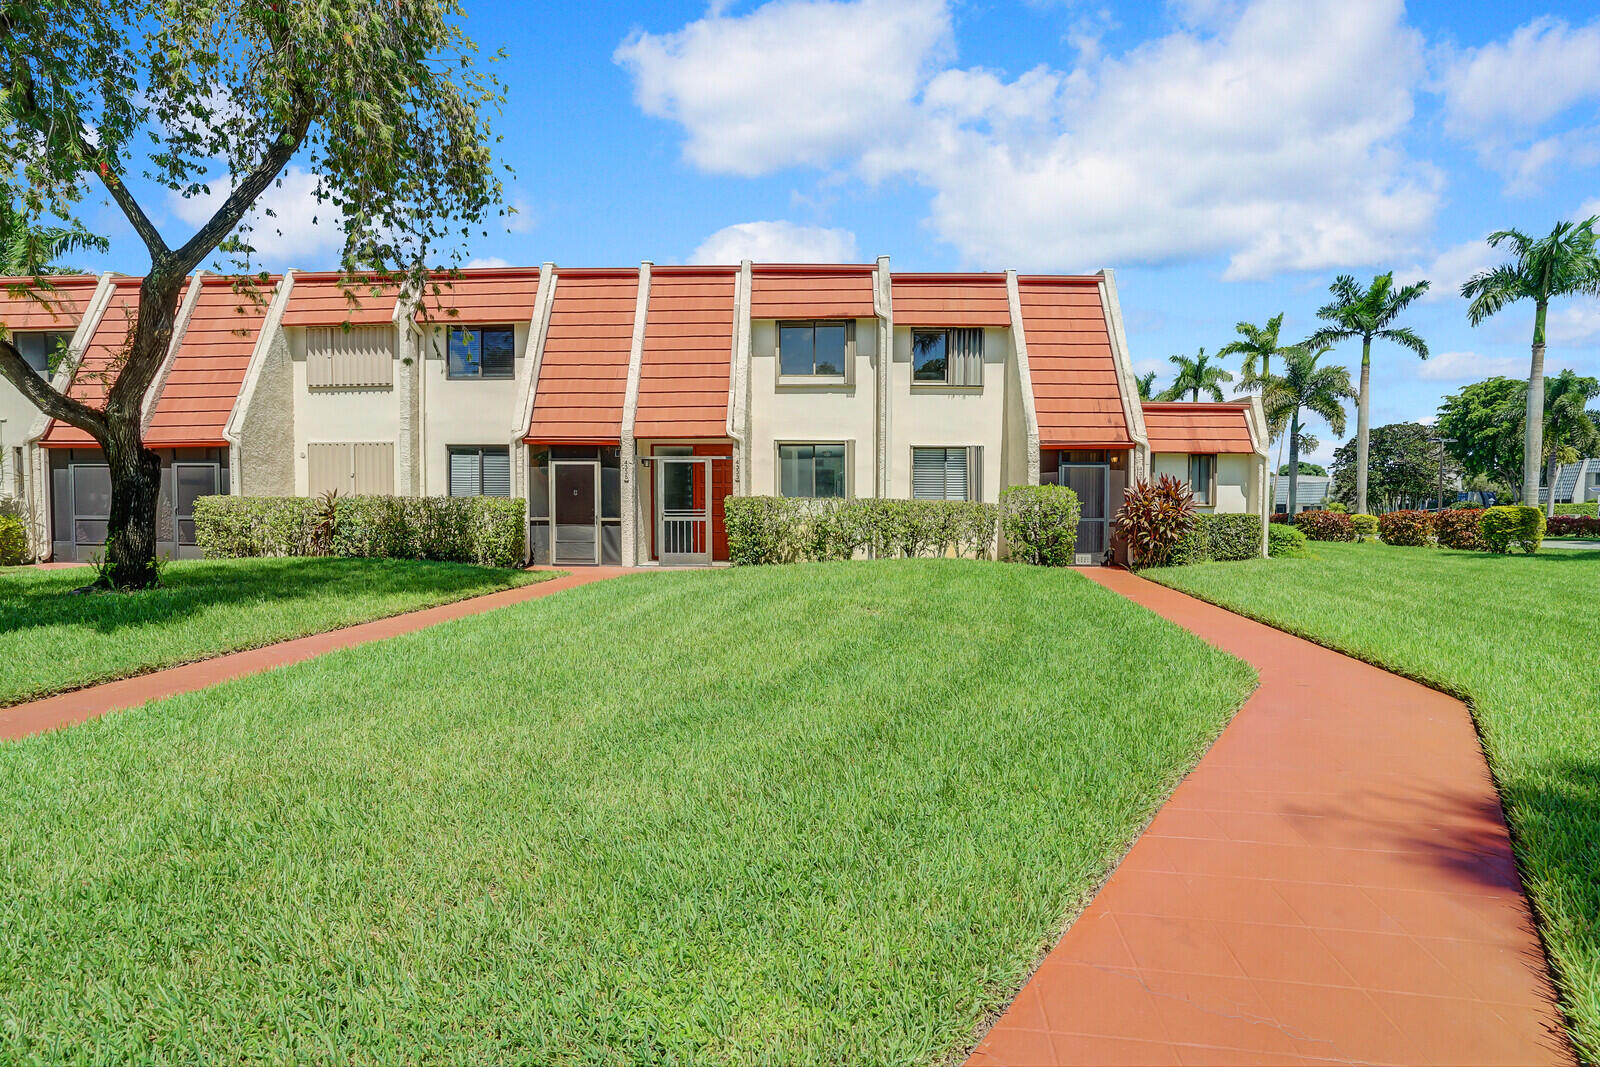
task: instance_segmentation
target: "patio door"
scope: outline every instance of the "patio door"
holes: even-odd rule
[[[1081,509],[1076,542],[1074,563],[1081,566],[1099,564],[1109,543],[1108,521],[1110,517],[1109,484],[1109,463],[1070,463],[1064,462],[1059,465],[1058,484],[1071,489],[1077,494]]]
[[[215,463],[176,463],[172,465],[173,479],[174,531],[177,549],[192,548],[196,543],[196,537],[193,510],[195,501],[199,496],[216,495],[220,492],[220,465]]]
[[[657,457],[653,460],[656,475],[655,496],[657,503],[657,542],[659,559],[662,565],[710,565],[712,558],[710,527],[710,485],[711,459],[704,457]]]
[[[600,547],[598,505],[600,464],[595,461],[553,460],[551,464],[551,485],[554,538],[553,559],[554,564],[598,564],[600,560]]]

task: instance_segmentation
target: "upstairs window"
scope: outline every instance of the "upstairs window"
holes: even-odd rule
[[[982,385],[983,344],[983,330],[974,328],[941,330],[916,330],[912,335],[913,384],[972,387]]]
[[[48,377],[52,372],[52,366],[67,349],[72,335],[64,332],[18,332],[11,335],[14,343],[26,362],[35,372]]]
[[[451,326],[449,333],[448,356],[448,377],[452,379],[511,379],[514,375],[514,329],[509,326],[479,326],[469,327]]]
[[[854,320],[841,321],[781,322],[778,327],[779,379],[848,379],[850,373],[854,344]]]
[[[1216,455],[1190,455],[1188,466],[1188,481],[1196,505],[1207,506],[1214,504],[1214,479],[1216,467]]]

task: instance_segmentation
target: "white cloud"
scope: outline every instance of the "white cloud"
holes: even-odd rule
[[[1430,290],[1420,299],[1428,303],[1439,302],[1459,297],[1460,287],[1468,278],[1505,260],[1504,252],[1490,247],[1486,240],[1481,239],[1452,246],[1439,253],[1428,265],[1418,264],[1408,269],[1396,271],[1396,283],[1402,285],[1423,279],[1430,281]]]
[[[538,220],[536,213],[523,197],[515,197],[509,206],[509,212],[506,223],[506,229],[513,233],[527,233],[532,231],[536,225]]]
[[[501,268],[509,267],[512,265],[508,260],[495,256],[474,257],[465,264],[468,269]]]
[[[1583,220],[1592,217],[1600,216],[1600,196],[1582,204],[1579,209],[1576,216],[1577,220]]]
[[[1226,254],[1229,278],[1260,278],[1281,271],[1373,264],[1407,251],[1432,224],[1441,180],[1433,168],[1407,158],[1398,141],[1412,117],[1412,90],[1422,77],[1421,37],[1404,24],[1400,0],[1352,4],[1330,0],[1191,5],[1186,26],[1116,57],[1084,54],[1070,71],[1039,67],[1009,81],[991,70],[953,68],[917,74],[945,52],[949,12],[925,0],[776,0],[740,18],[703,19],[665,37],[635,35],[616,54],[633,71],[641,107],[684,125],[688,159],[707,170],[754,175],[794,165],[847,165],[867,181],[909,176],[931,191],[931,227],[975,265],[1088,270],[1109,263],[1162,263]],[[863,55],[886,60],[893,74],[879,75],[857,65]],[[846,58],[834,54],[842,35],[852,40]]]
[[[817,262],[828,263],[855,262],[857,255],[855,234],[843,229],[804,226],[781,220],[742,223],[728,226],[707,237],[690,256],[689,262],[699,264],[728,264],[747,259],[759,262]]]
[[[1423,380],[1441,382],[1473,381],[1496,375],[1515,377],[1527,373],[1527,358],[1488,356],[1468,351],[1451,351],[1437,354],[1417,365],[1417,376]]]
[[[320,178],[293,164],[258,198],[257,207],[245,219],[254,226],[248,240],[256,251],[254,261],[260,265],[273,268],[294,267],[309,269],[333,266],[343,246],[342,216],[331,201],[317,202],[316,195]],[[209,182],[210,193],[186,199],[175,193],[168,193],[169,214],[194,229],[206,223],[229,192],[224,175]]]
[[[750,176],[797,164],[821,165],[857,151],[901,125],[931,61],[947,53],[951,18],[942,0],[774,0],[745,15],[727,16],[715,5],[706,16],[671,34],[635,32],[616,49],[613,58],[633,73],[637,103],[646,113],[682,124],[689,135],[684,154],[704,170]]]
[[[1590,298],[1569,298],[1560,302],[1553,302],[1547,317],[1547,340],[1553,346],[1576,346],[1589,344],[1600,339],[1600,299]]]
[[[1516,29],[1509,38],[1451,56],[1439,80],[1447,132],[1474,145],[1482,162],[1506,176],[1508,191],[1524,193],[1535,190],[1546,170],[1555,165],[1591,166],[1600,161],[1600,127],[1580,128],[1539,136],[1542,126],[1577,106],[1600,101],[1600,20],[1574,29],[1560,18],[1541,16]]]

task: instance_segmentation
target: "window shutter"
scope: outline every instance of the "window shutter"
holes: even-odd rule
[[[485,449],[482,454],[482,494],[486,496],[510,497],[510,474],[509,449]]]
[[[480,495],[481,481],[481,456],[477,450],[454,450],[449,453],[449,488],[451,496],[471,496]]]
[[[942,449],[920,448],[913,450],[912,495],[914,499],[942,499],[944,494],[944,466]]]
[[[945,485],[943,499],[964,501],[968,499],[968,452],[966,448],[949,448],[944,450]]]
[[[393,325],[343,328],[310,328],[307,332],[307,385],[313,388],[392,387],[395,332]]]

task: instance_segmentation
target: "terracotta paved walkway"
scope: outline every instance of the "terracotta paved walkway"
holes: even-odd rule
[[[1335,1062],[1446,1064],[1572,1063],[1546,967],[1514,865],[1502,813],[1465,706],[1434,691],[1118,570],[1098,570],[1086,574],[1257,667],[1261,686],[1133,847],[1110,881],[1062,939],[968,1062],[973,1065],[1111,1063],[1212,1064]]]
[[[76,690],[22,704],[0,708],[0,740],[11,740],[49,729],[75,724],[104,714],[296,662],[328,652],[419,630],[439,623],[542,597],[580,585],[630,572],[621,567],[583,567],[561,577],[339,629]]]

